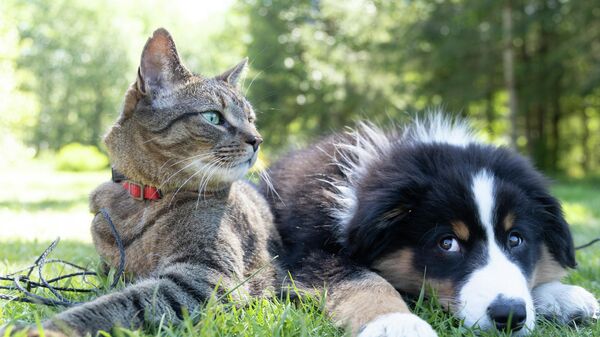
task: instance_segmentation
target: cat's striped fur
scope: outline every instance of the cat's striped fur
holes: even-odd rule
[[[231,294],[234,298],[267,294],[275,290],[278,273],[274,258],[280,242],[268,205],[259,193],[248,183],[239,180],[254,162],[261,139],[254,125],[255,116],[251,106],[236,88],[236,83],[246,64],[246,60],[216,78],[205,78],[191,73],[181,64],[173,40],[166,30],[159,28],[148,41],[143,51],[137,81],[127,91],[123,112],[105,138],[113,166],[132,180],[148,185],[161,187],[162,199],[155,201],[134,200],[120,184],[113,182],[102,183],[91,195],[91,210],[96,213],[101,207],[108,210],[122,238],[126,252],[126,271],[135,277],[135,281],[124,289],[62,312],[44,324],[46,335],[82,335],[110,330],[115,326],[138,328],[147,323],[157,323],[162,319],[171,322],[179,322],[185,313],[196,310],[213,295],[219,297],[250,278]],[[97,250],[110,266],[117,266],[119,253],[113,236],[103,217],[97,214],[92,225],[92,234]],[[35,336],[40,333],[33,329],[29,334]]]

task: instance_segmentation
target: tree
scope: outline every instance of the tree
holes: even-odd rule
[[[515,72],[514,67],[513,32],[512,5],[512,0],[505,0],[502,16],[504,42],[503,61],[503,66],[505,83],[508,94],[509,121],[510,125],[510,143],[512,148],[516,149],[518,133],[517,128],[517,117],[518,113],[517,106],[518,106],[514,75]]]
[[[112,120],[118,111],[123,89],[130,78],[129,71],[130,65],[122,35],[111,22],[111,13],[100,9],[89,3],[73,0],[49,1],[31,1],[21,5],[20,12],[27,17],[19,27],[20,37],[23,48],[18,63],[19,68],[32,74],[23,85],[24,89],[32,91],[37,97],[40,108],[33,131],[27,140],[38,149],[58,149],[61,145],[72,142],[98,145],[101,141],[101,136],[106,120]]]

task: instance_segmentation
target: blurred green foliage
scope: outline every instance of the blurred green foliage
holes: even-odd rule
[[[100,151],[97,147],[90,145],[84,145],[77,143],[70,143],[61,148],[56,155],[55,161],[56,169],[60,171],[70,171],[74,172],[91,171],[96,171],[104,169],[108,167],[109,163],[108,157]]]
[[[184,61],[190,69],[211,77],[249,55],[251,69],[242,87],[256,108],[268,153],[279,153],[292,146],[301,146],[316,137],[352,124],[357,119],[369,119],[384,125],[403,121],[428,108],[439,108],[472,118],[491,141],[509,145],[511,129],[516,129],[515,145],[545,171],[579,175],[600,170],[600,3],[596,1],[554,0],[449,0],[429,1],[359,0],[345,1],[323,0],[234,0],[214,2],[140,0],[91,2],[82,0],[30,1],[7,0],[0,3],[0,128],[38,151],[55,150],[70,142],[101,146],[101,135],[116,116],[128,82],[133,81],[142,46],[154,28],[164,26],[172,32]],[[514,55],[513,76],[517,102],[514,121],[510,119],[503,53],[510,48]],[[502,14],[510,10],[511,35],[508,40]]]

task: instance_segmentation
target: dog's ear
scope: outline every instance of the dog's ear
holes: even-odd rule
[[[371,189],[368,193],[364,192],[358,200],[358,204],[352,218],[344,228],[344,246],[347,253],[354,259],[364,264],[368,265],[373,262],[392,245],[397,246],[400,235],[398,233],[406,222],[414,208],[428,188],[427,185],[421,185],[410,183],[406,184],[396,181],[396,185],[385,188]]]
[[[543,239],[553,257],[561,266],[566,267],[575,268],[577,264],[575,257],[575,252],[573,240],[568,223],[566,221],[560,203],[553,196],[547,195],[537,199],[544,207],[545,212],[543,232]]]
[[[369,265],[377,259],[394,241],[396,237],[393,232],[396,224],[402,221],[410,212],[410,207],[398,207],[388,212],[367,211],[363,212],[358,212],[346,227],[345,238],[345,248],[348,254],[356,260],[364,264]]]

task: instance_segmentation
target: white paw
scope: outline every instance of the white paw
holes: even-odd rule
[[[437,337],[436,333],[429,324],[414,314],[408,313],[393,313],[380,316],[374,320],[366,324],[363,329],[359,332],[358,337]]]
[[[600,307],[598,301],[595,296],[580,286],[566,285],[559,282],[550,282],[539,286],[533,289],[533,295],[537,313],[549,319],[555,320],[560,323],[565,324],[575,320],[584,321],[592,319],[597,319],[600,314]]]

